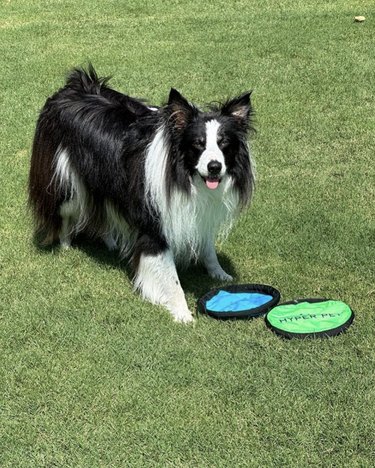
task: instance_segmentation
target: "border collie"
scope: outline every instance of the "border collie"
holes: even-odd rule
[[[176,89],[171,89],[167,103],[161,107],[150,107],[144,101],[127,96],[108,87],[108,78],[99,78],[91,65],[87,69],[73,69],[65,86],[47,100],[39,116],[33,145],[29,178],[29,202],[35,218],[37,237],[44,236],[44,243],[49,244],[58,239],[63,248],[69,247],[72,237],[82,232],[101,238],[110,249],[119,249],[122,255],[131,257],[135,271],[134,284],[146,300],[166,306],[176,321],[189,322],[193,320],[177,275],[176,264],[187,264],[190,260],[201,261],[211,276],[223,280],[233,280],[219,264],[215,250],[215,240],[219,235],[227,232],[234,218],[250,199],[254,180],[248,142],[252,111],[249,91],[222,104],[212,105],[205,112],[189,102]]]

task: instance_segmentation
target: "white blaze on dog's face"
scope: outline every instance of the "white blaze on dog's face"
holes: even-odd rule
[[[214,190],[218,188],[221,182],[229,177],[245,201],[250,192],[251,186],[250,161],[247,140],[249,125],[249,118],[251,113],[250,92],[245,93],[228,101],[222,105],[211,106],[209,112],[203,112],[189,102],[175,89],[171,89],[168,104],[165,109],[169,133],[178,150],[174,153],[173,166],[174,183],[182,187],[188,192],[191,184],[200,179],[207,190]]]
[[[207,187],[212,190],[217,188],[222,178],[226,172],[226,168],[224,155],[218,145],[218,136],[220,125],[220,121],[213,119],[206,122],[205,127],[205,148],[201,155],[200,155],[196,169],[205,182]]]

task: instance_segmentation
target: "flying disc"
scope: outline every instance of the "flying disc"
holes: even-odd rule
[[[212,289],[198,300],[198,309],[202,312],[218,319],[237,318],[251,318],[260,316],[266,314],[268,310],[276,305],[280,299],[280,293],[274,288],[268,285],[254,284],[244,284],[240,285],[233,285]]]
[[[345,303],[341,301],[324,299],[299,299],[294,301],[284,303],[277,306],[270,310],[266,316],[265,320],[268,327],[277,334],[287,338],[326,337],[335,336],[346,330],[351,324],[354,318],[354,314],[350,307]]]

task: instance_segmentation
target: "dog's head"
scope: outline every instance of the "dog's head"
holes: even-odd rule
[[[174,163],[177,177],[183,182],[184,177],[196,184],[203,184],[207,190],[216,190],[224,179],[231,178],[234,187],[238,189],[242,199],[245,203],[251,191],[253,179],[247,142],[249,129],[251,129],[252,108],[250,98],[251,92],[247,92],[220,105],[211,106],[209,112],[203,112],[189,102],[175,89],[171,89],[167,106],[165,107],[168,128],[171,136]]]

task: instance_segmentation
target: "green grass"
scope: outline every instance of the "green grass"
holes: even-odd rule
[[[375,169],[374,160],[375,103],[374,4],[369,0],[310,1],[144,1],[15,1],[2,1],[0,8],[0,292],[0,463],[1,467],[58,466],[175,466],[180,467],[278,466],[371,467],[375,458],[375,336],[374,329]],[[346,334],[327,340],[285,341],[272,334],[262,321],[220,322],[200,316],[194,327],[175,324],[164,310],[144,302],[133,293],[127,268],[100,245],[83,243],[68,252],[39,250],[33,243],[31,219],[25,204],[31,141],[38,112],[47,97],[61,85],[68,69],[91,60],[102,75],[113,75],[112,85],[126,92],[161,103],[172,85],[197,103],[219,100],[252,88],[258,132],[252,145],[259,176],[253,206],[242,216],[226,243],[220,246],[221,260],[239,282],[271,283],[281,291],[283,300],[306,296],[325,296],[347,301],[356,312],[356,321]],[[216,284],[208,279],[200,267],[192,267],[180,276],[192,310],[198,297]],[[353,23],[358,13],[367,16],[364,24]]]

